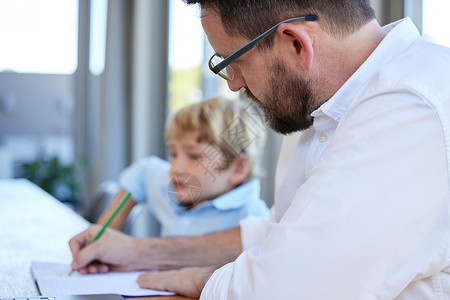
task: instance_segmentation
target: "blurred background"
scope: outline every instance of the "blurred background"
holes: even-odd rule
[[[35,182],[59,199],[82,214],[86,213],[90,196],[98,185],[108,180],[116,180],[120,171],[135,160],[150,155],[167,158],[163,137],[164,126],[167,115],[186,105],[213,96],[221,95],[231,98],[240,98],[242,94],[229,91],[225,82],[207,69],[207,61],[213,53],[202,31],[197,7],[187,5],[178,0],[0,0],[0,150],[0,178],[26,177]],[[443,15],[450,10],[450,0],[371,0],[379,22],[383,25],[407,16],[413,20],[423,34],[429,34],[439,43],[450,46],[450,19]],[[262,178],[262,197],[270,206],[273,202],[273,177],[282,137],[268,129],[268,139],[263,158],[265,174]]]

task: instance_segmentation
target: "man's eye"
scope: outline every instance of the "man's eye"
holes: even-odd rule
[[[199,160],[201,157],[201,155],[197,154],[190,154],[189,157],[194,160]]]

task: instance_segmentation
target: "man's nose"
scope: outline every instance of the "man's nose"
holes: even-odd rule
[[[241,88],[245,88],[246,87],[246,83],[245,80],[240,71],[238,67],[233,66],[233,70],[234,74],[233,80],[227,82],[229,89],[235,92],[239,91]]]

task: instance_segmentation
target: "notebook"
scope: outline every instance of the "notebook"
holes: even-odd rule
[[[71,269],[70,264],[65,263],[33,261],[31,267],[32,275],[35,280],[41,295],[86,295],[109,294],[117,294],[125,297],[154,296],[158,296],[175,295],[175,293],[164,291],[140,288],[137,282],[138,275],[146,271],[134,272],[111,272],[99,274],[94,274],[82,275],[76,272],[69,276]]]
[[[0,298],[0,300],[124,300],[123,296],[112,294],[105,294],[99,295],[101,294],[97,295],[75,295],[67,296],[69,295],[63,296],[40,296],[26,297],[4,298]]]

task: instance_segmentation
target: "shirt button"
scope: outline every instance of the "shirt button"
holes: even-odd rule
[[[321,133],[319,136],[319,140],[321,143],[325,143],[323,142],[327,141],[327,134],[325,133]]]

